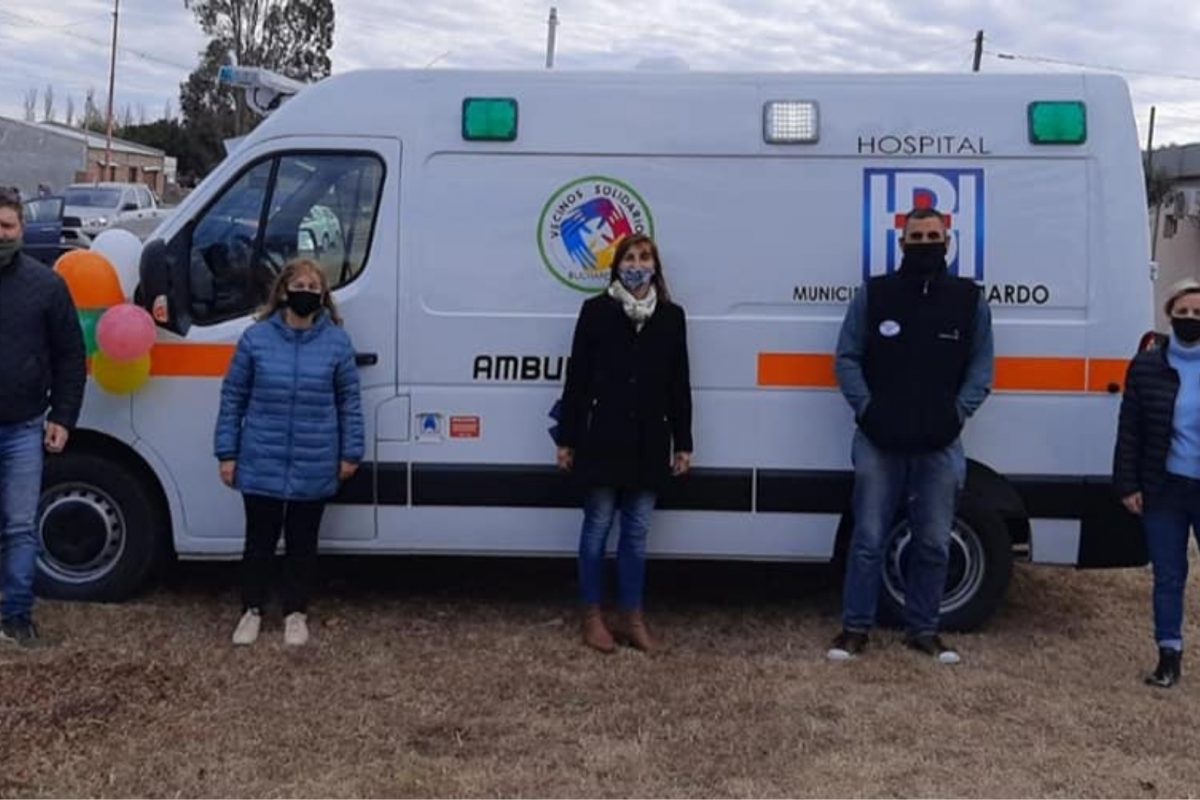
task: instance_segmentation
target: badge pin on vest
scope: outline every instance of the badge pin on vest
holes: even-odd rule
[[[895,337],[901,332],[901,326],[897,321],[888,319],[881,322],[879,326],[879,333],[885,337]]]

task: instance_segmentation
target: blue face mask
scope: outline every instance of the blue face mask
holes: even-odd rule
[[[618,278],[623,286],[631,292],[635,292],[641,289],[649,283],[653,274],[653,269],[633,268],[624,268],[618,270]]]

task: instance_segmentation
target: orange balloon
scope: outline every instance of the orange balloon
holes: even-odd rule
[[[60,257],[53,268],[66,282],[75,305],[79,309],[93,309],[106,308],[123,303],[125,299],[116,271],[108,260],[101,254],[87,250],[74,250]]]

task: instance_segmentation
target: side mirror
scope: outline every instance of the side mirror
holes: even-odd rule
[[[136,203],[129,202],[122,205],[120,209],[122,212],[133,211],[137,211],[139,207]]]
[[[143,248],[139,269],[140,280],[134,301],[150,313],[159,327],[184,335],[190,327],[190,302],[186,271],[188,265],[176,263],[179,259],[173,257],[169,248],[160,238],[147,243]]]

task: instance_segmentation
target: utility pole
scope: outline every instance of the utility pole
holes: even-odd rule
[[[111,164],[112,139],[114,119],[114,107],[115,71],[119,15],[119,0],[114,0],[111,56],[110,57],[110,68],[107,109],[105,161],[102,174],[106,174],[112,169]]]
[[[1156,112],[1156,106],[1151,106],[1149,119],[1145,171],[1147,189],[1154,184],[1153,159],[1153,147]],[[1159,230],[1162,202],[1162,198],[1158,198],[1155,204],[1154,227],[1151,243],[1151,262],[1156,261],[1156,254],[1159,235]]]
[[[559,23],[556,7],[551,7],[548,20],[548,32],[546,58],[546,69],[552,69],[554,64],[555,51],[556,47],[556,29]]]
[[[975,37],[974,44],[973,72],[980,72],[981,59],[983,51],[984,30],[978,30]]]

